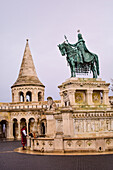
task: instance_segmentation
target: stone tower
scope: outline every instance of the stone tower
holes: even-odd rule
[[[29,46],[28,41],[29,40],[27,40],[25,49],[20,70],[18,77],[16,81],[11,88],[12,90],[12,102],[31,102],[44,101],[44,91],[45,87],[40,81],[37,76],[35,68],[32,57]]]

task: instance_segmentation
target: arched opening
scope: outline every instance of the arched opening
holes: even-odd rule
[[[46,120],[43,120],[40,125],[41,125],[41,135],[45,135],[46,133]]]
[[[44,136],[45,134],[45,126],[43,121],[41,124],[41,132]]]
[[[5,120],[2,120],[0,123],[0,138],[7,138],[7,123],[9,123]]]
[[[29,90],[26,94],[26,101],[28,102],[32,101],[32,94]]]
[[[19,92],[19,100],[20,102],[24,102],[24,93],[23,92]]]
[[[13,134],[15,140],[18,136],[18,126],[17,119],[13,119]]]
[[[33,133],[34,131],[34,127],[35,119],[34,118],[30,118],[29,121],[28,127],[28,131],[29,133]]]
[[[20,123],[20,129],[24,128],[22,127],[25,126],[26,126],[26,119],[25,118],[21,118]]]
[[[99,147],[100,152],[101,151],[101,147]]]
[[[42,93],[40,92],[38,92],[38,101],[42,101]]]

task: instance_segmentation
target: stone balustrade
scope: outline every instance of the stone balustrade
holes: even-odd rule
[[[27,103],[19,103],[9,104],[11,103],[7,104],[4,103],[0,105],[0,111],[7,110],[5,111],[12,110],[20,110],[21,109],[27,110],[31,109],[29,110],[36,109],[45,109],[49,108],[48,104],[45,104],[41,103],[43,104],[37,103],[32,103],[34,102],[30,103],[31,102]],[[60,107],[60,102],[58,102],[57,104],[56,102],[56,107]]]
[[[113,150],[113,136],[110,137],[108,136],[104,137],[83,137],[76,138],[78,137],[72,138],[62,138],[61,143],[62,141],[62,148],[60,148],[60,152],[70,152],[85,151],[89,152],[91,151],[95,151],[99,152],[104,151]],[[44,137],[46,138],[30,138],[31,141],[29,146],[31,151],[32,150],[33,150],[41,152],[59,152],[56,147],[60,139],[59,137],[59,140],[57,140],[54,138],[48,138]]]

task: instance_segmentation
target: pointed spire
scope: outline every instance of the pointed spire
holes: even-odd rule
[[[22,62],[20,69],[19,75],[16,81],[12,87],[16,86],[29,85],[43,86],[44,88],[44,86],[40,81],[37,76],[35,68],[32,57],[29,46],[28,39],[26,39],[26,45],[23,57]]]

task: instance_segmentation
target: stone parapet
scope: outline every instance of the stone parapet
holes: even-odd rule
[[[92,152],[90,151],[98,152],[113,150],[113,136],[110,137],[108,136],[105,137],[93,137],[72,138],[64,138],[60,137],[56,138],[32,138],[31,141],[31,145],[30,149],[35,151],[42,152],[75,152]]]
[[[23,102],[9,103],[2,103],[0,106],[0,112],[3,111],[15,111],[18,110],[16,111],[27,110],[31,110],[44,109],[48,109],[48,106],[47,101],[44,101],[40,102]],[[56,107],[59,107],[60,105],[60,101],[56,101]]]

